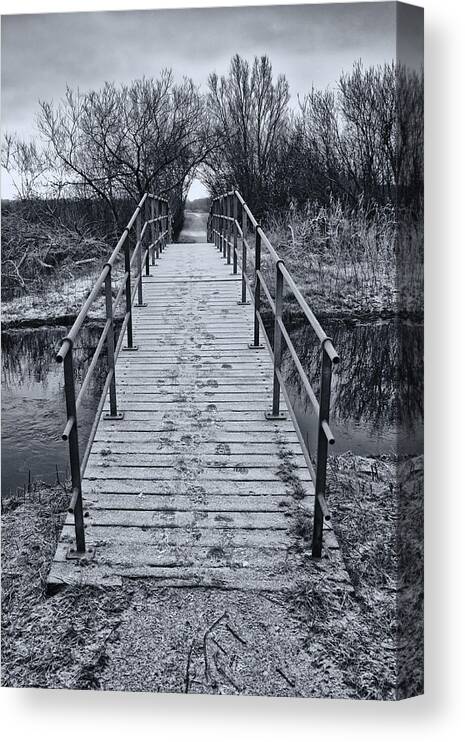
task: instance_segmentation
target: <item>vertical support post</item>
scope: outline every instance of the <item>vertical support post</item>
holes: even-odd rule
[[[219,241],[218,248],[220,252],[221,254],[223,250],[223,245],[222,230],[223,226],[222,215],[222,199],[223,198],[219,197],[218,202],[218,223]]]
[[[254,297],[254,340],[253,344],[249,344],[249,348],[256,349],[260,349],[264,347],[260,342],[260,329],[258,317],[259,315],[261,303],[261,283],[258,273],[261,267],[261,246],[260,225],[257,223],[255,230],[255,274]]]
[[[128,315],[127,332],[127,345],[124,350],[137,350],[137,346],[134,346],[133,341],[132,312],[132,300],[131,293],[132,295],[131,282],[131,267],[130,260],[131,262],[130,249],[130,233],[128,233],[124,247],[124,256],[126,279],[125,298],[126,296],[126,315]]]
[[[137,257],[136,261],[137,267],[138,295],[138,307],[144,306],[143,299],[142,274],[142,249],[141,226],[141,211],[139,211],[136,218],[136,243]]]
[[[242,261],[241,270],[242,277],[241,296],[241,300],[239,304],[245,305],[250,303],[247,299],[246,272],[247,272],[247,246],[246,242],[247,232],[247,214],[243,205],[241,205],[241,217],[242,239],[242,256],[241,263]]]
[[[238,202],[237,197],[235,191],[232,196],[233,200],[233,220],[234,218],[233,227],[233,274],[237,274],[237,241],[238,232],[237,228],[238,210]]]
[[[110,407],[110,413],[103,416],[107,419],[123,419],[123,414],[117,412],[116,384],[115,367],[115,341],[114,330],[113,307],[112,290],[111,265],[109,265],[109,270],[105,280],[105,290],[106,318],[110,323],[107,338],[107,353],[108,371],[112,370],[112,376],[109,389]]]
[[[64,377],[66,404],[67,416],[68,420],[74,419],[74,423],[71,428],[68,439],[69,443],[69,452],[73,497],[73,506],[76,546],[75,550],[70,550],[70,556],[74,554],[77,556],[84,555],[86,551],[82,498],[79,445],[78,436],[78,429],[74,381],[73,346],[69,340],[69,349],[64,359]]]
[[[276,264],[275,303],[274,337],[273,348],[273,389],[272,408],[271,412],[264,413],[267,419],[286,419],[285,413],[280,412],[280,384],[278,376],[278,371],[280,370],[282,354],[282,333],[280,323],[282,319],[283,293],[283,276],[281,269],[282,260],[278,260]]]
[[[145,259],[145,275],[150,277],[150,246],[151,240],[147,237],[146,244],[147,242],[147,247]],[[144,206],[144,225],[146,228],[146,232],[148,235],[148,227],[150,226],[148,223],[150,219],[150,212],[149,208],[150,204],[150,200],[147,196]]]
[[[232,234],[231,225],[231,221],[230,221],[232,209],[231,195],[229,193],[226,197],[226,209],[227,213],[226,230],[226,245],[227,265],[231,265],[231,238]]]
[[[312,548],[312,556],[316,558],[320,558],[322,553],[323,537],[323,524],[324,518],[319,496],[325,497],[326,483],[328,440],[323,427],[324,422],[329,423],[331,382],[332,376],[332,362],[326,351],[324,343],[322,344],[322,360],[320,380],[319,411],[316,478],[313,531]]]
[[[226,256],[227,246],[226,242],[227,238],[227,232],[226,221],[223,217],[222,221],[222,226],[221,230],[222,236],[222,247],[223,257],[225,260]],[[225,199],[223,195],[222,200],[222,212],[224,218],[227,214],[227,203],[225,203]]]
[[[151,262],[152,266],[156,265],[155,255],[156,247],[155,243],[156,239],[155,216],[155,199],[153,196],[150,200],[150,218],[151,222],[150,227],[152,250]]]
[[[170,245],[172,242],[172,225],[170,208],[170,204],[168,202],[166,206],[167,210],[167,224],[168,236],[167,240]]]
[[[166,216],[167,212],[166,205],[165,201],[161,201],[161,209],[162,219],[161,223],[162,231],[162,241],[161,239],[162,246],[162,250],[164,250],[166,246],[166,234],[167,223]]]
[[[160,224],[158,219],[160,215],[159,202],[156,198],[154,206],[155,212],[155,216],[157,220],[155,224],[155,231],[156,245],[155,249],[156,253],[156,258],[158,261],[160,254],[160,243],[159,238],[161,233]]]

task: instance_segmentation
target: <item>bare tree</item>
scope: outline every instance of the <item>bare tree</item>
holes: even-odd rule
[[[361,62],[357,62],[351,72],[342,74],[336,90],[312,91],[302,100],[295,130],[301,149],[301,157],[312,163],[310,167],[296,169],[296,188],[300,196],[306,192],[324,203],[333,195],[356,206],[360,200],[382,204],[395,203],[401,206],[418,206],[423,184],[423,85],[421,75],[396,63],[364,69]]]
[[[21,200],[30,199],[43,194],[46,184],[46,176],[48,168],[47,158],[45,153],[35,141],[27,142],[20,139],[16,134],[4,133],[2,147],[1,166],[9,175],[17,195]]]
[[[276,179],[276,171],[281,140],[284,135],[288,118],[287,109],[289,98],[289,88],[285,77],[281,75],[273,82],[272,66],[268,57],[255,58],[252,65],[236,54],[232,59],[228,75],[220,78],[214,73],[209,76],[208,106],[213,128],[218,139],[218,146],[209,156],[205,170],[205,178],[212,192],[216,193],[229,187],[233,184],[239,188],[256,213],[260,214],[264,200],[271,198]]]
[[[144,79],[120,87],[108,82],[101,90],[84,93],[67,89],[64,98],[58,106],[41,101],[39,127],[57,164],[63,165],[68,179],[66,185],[84,197],[92,194],[106,202],[114,214],[115,222],[119,222],[118,199],[125,196],[137,202],[145,191],[154,190],[161,194],[181,194],[186,179],[195,167],[202,162],[213,146],[206,121],[204,99],[191,80],[184,78],[180,84],[175,83],[171,71],[165,70],[158,80]]]

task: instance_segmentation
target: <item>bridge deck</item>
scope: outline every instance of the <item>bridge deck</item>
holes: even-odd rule
[[[272,364],[267,350],[248,349],[253,333],[253,312],[251,306],[239,306],[240,282],[212,244],[180,244],[168,246],[151,277],[144,278],[144,299],[149,306],[134,309],[134,332],[137,352],[121,352],[116,367],[118,403],[125,416],[121,421],[100,420],[83,484],[87,544],[95,547],[94,559],[81,563],[65,558],[74,534],[72,515],[67,517],[49,577],[49,584],[121,584],[123,577],[151,577],[163,585],[197,585],[248,589],[279,589],[301,580],[310,545],[301,538],[313,508],[313,487],[292,421],[266,421],[264,413],[271,403]],[[326,553],[332,563],[339,561],[335,539],[330,528],[325,535]]]

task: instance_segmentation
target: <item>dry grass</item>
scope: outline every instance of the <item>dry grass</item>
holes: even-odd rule
[[[46,578],[70,496],[61,487],[35,486],[34,492],[4,498],[2,524],[2,685],[13,687],[44,687],[89,688],[98,687],[97,673],[105,663],[107,645],[113,638],[119,615],[127,604],[125,591],[108,589],[104,592],[92,588],[70,589],[46,599]]]
[[[370,699],[395,699],[408,697],[423,692],[423,540],[422,513],[423,457],[402,461],[392,458],[371,459],[345,454],[331,459],[330,492],[329,498],[335,532],[338,537],[345,564],[354,588],[354,593],[324,581],[297,596],[295,603],[298,615],[307,617],[309,625],[309,645],[315,642],[315,631],[328,660],[336,660],[341,672],[341,679],[352,697]]]
[[[320,314],[337,313],[421,313],[423,304],[423,228],[421,222],[414,222],[407,213],[398,217],[393,206],[375,207],[369,212],[362,207],[352,210],[345,208],[337,201],[326,207],[310,205],[303,212],[290,214],[283,218],[270,220],[265,229],[271,242],[285,260],[290,271],[311,301],[312,308]]]

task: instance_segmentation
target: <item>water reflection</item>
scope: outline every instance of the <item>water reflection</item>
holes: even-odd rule
[[[348,326],[342,322],[324,322],[325,329],[332,338],[341,360],[334,372],[331,417],[337,440],[333,452],[351,450],[362,455],[385,453],[419,453],[423,448],[423,388],[420,381],[423,377],[423,327],[418,324],[391,320],[383,322]],[[320,357],[318,341],[309,326],[301,323],[292,325],[287,323],[288,330],[299,357],[316,393],[319,387]],[[284,352],[283,366],[300,425],[311,441],[316,426],[311,406],[289,353]]]
[[[23,485],[27,481],[29,469],[33,478],[51,481],[56,477],[56,467],[62,477],[66,473],[67,461],[67,448],[60,438],[65,419],[65,409],[62,366],[55,363],[55,353],[66,332],[65,328],[42,328],[34,330],[8,332],[2,333],[2,493]],[[75,349],[75,373],[77,384],[81,382],[96,346],[101,329],[88,327],[82,331]],[[80,437],[83,445],[90,429],[100,389],[103,387],[103,361],[99,366],[83,402],[80,415]]]

